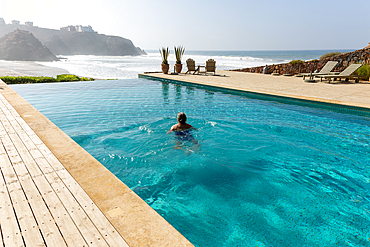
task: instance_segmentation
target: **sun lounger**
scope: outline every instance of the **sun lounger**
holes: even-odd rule
[[[196,69],[195,62],[193,59],[190,58],[186,60],[186,62],[188,70],[185,74],[192,72],[193,72],[194,75],[197,72],[199,72],[199,67],[197,68]]]
[[[353,73],[359,69],[362,65],[363,64],[351,64],[343,71],[340,74],[336,75],[318,75],[319,78],[320,76],[320,81],[322,81],[324,79],[328,79],[329,83],[330,83],[332,78],[341,80],[343,78],[347,81],[350,79],[355,79],[356,84],[362,76],[357,75],[353,75]]]
[[[304,73],[299,75],[303,76],[303,80],[305,80],[305,77],[308,77],[312,75],[312,76],[325,75],[335,74],[339,74],[340,73],[332,72],[330,71],[336,66],[338,62],[336,61],[328,61],[321,70],[317,73]]]

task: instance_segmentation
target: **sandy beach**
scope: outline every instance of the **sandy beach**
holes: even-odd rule
[[[60,74],[66,74],[70,73],[68,71],[63,69],[45,66],[32,61],[12,61],[0,60],[0,76],[46,76],[55,77]]]

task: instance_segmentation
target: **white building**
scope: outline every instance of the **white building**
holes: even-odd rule
[[[6,24],[3,18],[0,18],[0,25],[6,25]]]
[[[26,24],[24,25],[29,26],[33,26],[33,22],[28,21],[24,23]]]
[[[19,25],[20,23],[21,22],[17,20],[13,20],[12,19],[11,24],[15,25]]]
[[[60,30],[69,31],[76,31],[76,30],[75,26],[73,26],[69,25],[71,26],[61,27]]]
[[[81,32],[94,32],[94,31],[90,25],[86,26],[78,25],[74,26],[76,27],[76,31]]]
[[[70,31],[85,32],[95,32],[90,25],[86,26],[79,25],[73,26],[72,25],[65,27],[61,27],[60,30]]]

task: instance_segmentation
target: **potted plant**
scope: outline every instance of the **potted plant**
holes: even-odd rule
[[[177,46],[179,47],[174,47],[176,59],[175,70],[178,73],[180,73],[182,69],[182,62],[181,62],[183,54],[184,54],[185,48],[181,46]]]
[[[169,69],[168,58],[170,52],[169,51],[168,46],[167,48],[163,48],[163,46],[161,50],[160,48],[160,52],[162,57],[162,63],[161,65],[162,71],[164,74],[168,74]]]

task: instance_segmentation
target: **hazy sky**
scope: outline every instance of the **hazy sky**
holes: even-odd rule
[[[98,33],[121,36],[132,40],[134,44],[146,50],[155,49],[165,46],[183,45],[188,50],[264,50],[357,49],[362,48],[370,42],[370,0],[261,0],[257,1],[245,0],[189,0],[185,1],[171,0],[64,0],[0,0],[0,16],[9,24],[11,20],[28,21],[33,21],[35,26],[57,29],[63,26],[72,25],[91,25]]]

